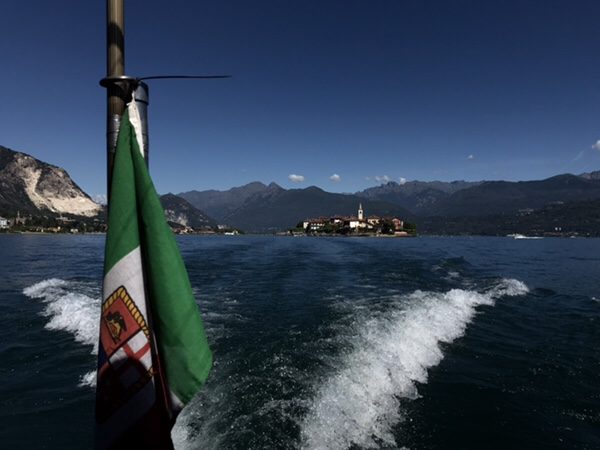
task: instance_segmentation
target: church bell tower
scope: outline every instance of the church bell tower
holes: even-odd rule
[[[362,207],[362,203],[359,203],[358,214],[358,220],[360,221],[364,220],[364,212]]]

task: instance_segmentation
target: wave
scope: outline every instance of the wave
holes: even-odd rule
[[[392,430],[394,425],[403,419],[401,401],[418,397],[417,383],[426,383],[429,369],[437,365],[444,358],[441,343],[450,343],[461,336],[481,305],[493,305],[500,297],[522,295],[528,292],[527,286],[518,280],[503,280],[482,292],[466,289],[455,289],[444,292],[416,291],[406,297],[394,293],[397,298],[392,309],[369,311],[368,307],[356,309],[351,303],[353,321],[351,326],[340,328],[332,324],[341,333],[337,336],[349,350],[340,355],[339,368],[320,379],[314,395],[299,399],[307,413],[293,419],[300,427],[300,446],[307,449],[322,448],[347,448],[356,445],[367,448],[397,445]],[[92,352],[96,354],[100,304],[100,287],[95,284],[51,278],[37,283],[23,290],[27,297],[41,300],[45,305],[42,314],[48,318],[46,329],[67,331],[80,343],[92,346]],[[178,448],[188,448],[199,430],[192,426],[197,420],[192,410],[182,416],[172,433]],[[82,375],[79,386],[95,386],[95,370]],[[202,430],[214,430],[211,420],[204,416]],[[212,317],[208,314],[207,321],[224,322],[224,316]],[[312,376],[301,383],[308,387],[316,385]],[[347,303],[341,298],[335,302]],[[230,388],[226,382],[221,388]]]
[[[79,343],[92,346],[92,354],[97,354],[98,348],[98,333],[100,310],[100,287],[96,284],[73,281],[68,281],[56,278],[50,278],[37,283],[24,289],[23,294],[32,299],[40,299],[45,305],[42,315],[50,319],[45,325],[45,329],[65,331],[73,335],[74,339]],[[83,375],[80,380],[80,386],[95,386],[95,370]]]
[[[351,447],[355,445],[365,448],[378,448],[384,446],[397,446],[391,428],[402,419],[401,399],[418,399],[417,383],[427,383],[428,369],[440,363],[444,356],[440,344],[452,342],[463,335],[468,324],[472,321],[479,305],[493,305],[499,297],[523,295],[530,291],[524,283],[513,279],[505,279],[481,293],[471,290],[453,289],[444,293],[416,291],[401,300],[403,307],[392,311],[374,313],[356,322],[348,331],[348,339],[351,343],[351,350],[343,356],[341,368],[326,378],[312,399],[307,414],[300,422],[302,447],[308,449],[326,448],[331,449]]]
[[[97,371],[95,370],[88,372],[80,377],[80,381],[78,385],[80,387],[90,387],[95,388],[96,384],[96,381]]]

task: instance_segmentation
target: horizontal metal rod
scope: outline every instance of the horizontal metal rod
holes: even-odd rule
[[[231,75],[158,75],[156,76],[150,76],[140,77],[136,79],[138,80],[164,79],[220,79],[231,78]]]
[[[231,78],[231,75],[160,75],[156,76],[134,77],[123,75],[116,75],[114,76],[108,76],[100,80],[100,86],[107,88],[122,84],[130,84],[130,89],[134,90],[140,82],[146,80],[169,79],[220,79]]]

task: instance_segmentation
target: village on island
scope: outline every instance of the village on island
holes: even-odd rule
[[[302,233],[312,235],[320,235],[325,234],[329,235],[364,236],[384,236],[407,237],[416,235],[416,226],[397,217],[382,217],[374,215],[369,216],[365,216],[362,204],[360,202],[356,216],[337,216],[312,218],[308,218],[298,224],[296,230],[292,230],[293,234],[297,234]]]

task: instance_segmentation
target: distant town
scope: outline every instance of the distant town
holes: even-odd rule
[[[322,234],[331,235],[358,235],[363,236],[367,235],[386,236],[407,237],[416,235],[416,226],[397,217],[382,217],[374,215],[366,216],[361,202],[357,211],[357,216],[339,216],[337,215],[328,217],[308,218],[297,225],[296,230],[291,230],[292,234],[297,234],[299,232],[311,235],[318,235]]]
[[[29,214],[23,215],[18,211],[14,217],[7,218],[0,216],[0,232],[29,233],[68,233],[72,234],[85,233],[97,233],[106,231],[106,224],[103,217],[85,217],[70,215],[35,215]]]
[[[65,215],[52,216],[48,215],[22,215],[18,211],[16,216],[8,218],[0,216],[0,232],[9,233],[40,233],[59,234],[105,233],[107,229],[104,215],[97,217],[85,217]],[[170,221],[167,216],[167,222],[172,231],[176,234],[223,235],[235,235],[242,234],[241,231],[226,225],[205,226],[193,227]]]

